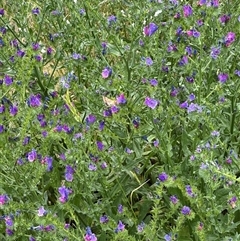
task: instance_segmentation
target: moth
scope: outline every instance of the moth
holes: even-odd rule
[[[112,106],[116,106],[117,105],[117,101],[115,100],[113,100],[105,96],[102,96],[103,101],[107,106],[111,107]]]

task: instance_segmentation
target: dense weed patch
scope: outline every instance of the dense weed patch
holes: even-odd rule
[[[74,240],[97,241],[112,240],[219,241],[240,240],[240,226],[239,211],[239,107],[240,81],[239,43],[240,8],[237,2],[212,0],[186,1],[175,0],[133,1],[110,0],[100,1],[30,1],[19,3],[9,0],[0,5],[0,148],[1,152],[0,167],[0,240]]]

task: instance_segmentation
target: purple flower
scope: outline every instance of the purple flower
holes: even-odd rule
[[[91,171],[96,171],[97,170],[97,166],[94,164],[90,163],[88,166],[88,169]]]
[[[187,193],[190,197],[194,197],[195,195],[192,191],[192,189],[190,185],[186,185],[185,189]]]
[[[187,107],[187,112],[190,113],[196,111],[199,113],[202,112],[202,107],[196,104],[192,103]]]
[[[107,216],[108,215],[104,215],[100,217],[100,223],[103,223],[104,224],[108,222],[109,220]]]
[[[219,47],[211,47],[211,50],[210,55],[213,59],[217,59],[218,56],[221,52],[221,48]]]
[[[42,59],[43,58],[39,55],[36,55],[35,57],[36,61],[40,62]]]
[[[156,100],[149,97],[146,97],[144,103],[145,105],[152,109],[155,109],[157,106],[159,102]]]
[[[207,0],[200,0],[196,3],[200,6],[202,6],[206,4],[207,2]]]
[[[188,215],[192,212],[191,211],[190,207],[186,206],[183,206],[182,210],[181,208],[181,213],[184,215]]]
[[[105,125],[105,121],[100,121],[99,126],[99,130],[102,131],[103,130]]]
[[[200,20],[197,20],[197,24],[198,26],[202,26],[204,23],[202,19],[198,19]]]
[[[184,5],[183,8],[183,15],[184,17],[188,17],[192,15],[193,14],[192,7],[189,5]]]
[[[52,171],[53,167],[53,158],[48,156],[46,158],[45,156],[45,161],[47,164],[47,169],[48,173],[50,171]]]
[[[0,133],[3,133],[5,129],[3,125],[1,123],[0,125]]]
[[[223,14],[225,15],[220,16],[219,21],[224,24],[225,24],[230,20],[230,16]]]
[[[47,50],[47,55],[51,55],[53,51],[54,50],[50,47],[48,47]]]
[[[0,16],[4,16],[4,9],[2,8],[0,8]]]
[[[35,51],[39,49],[40,47],[39,43],[33,43],[32,45],[32,49]]]
[[[115,23],[116,23],[117,19],[117,17],[113,15],[112,15],[108,17],[107,21],[109,26],[110,26]]]
[[[116,100],[117,104],[126,104],[127,101],[123,93],[121,94],[120,95],[116,97]]]
[[[58,191],[61,196],[59,197],[59,201],[62,203],[64,203],[68,201],[68,197],[70,193],[71,195],[72,191],[72,190],[68,188],[67,188],[64,186],[63,186],[59,188]]]
[[[218,76],[218,78],[219,82],[224,83],[226,82],[228,78],[228,74],[224,73],[220,73]]]
[[[163,173],[159,174],[158,178],[160,182],[165,182],[168,178],[168,176],[165,172],[161,172]]]
[[[90,114],[86,119],[87,125],[92,124],[96,121],[96,117],[94,115]]]
[[[139,44],[141,47],[144,46],[144,42],[141,38],[139,41]]]
[[[13,47],[18,47],[18,41],[19,40],[15,39],[11,41],[10,40],[10,45]]]
[[[172,239],[171,234],[166,234],[164,237],[165,241],[172,241]]]
[[[102,170],[103,169],[106,169],[107,167],[107,163],[105,162],[104,161],[101,165]]]
[[[119,204],[118,209],[118,213],[123,213],[123,205],[121,204]]]
[[[112,113],[115,114],[119,112],[119,107],[118,107],[114,105],[115,106],[111,106],[110,108]]]
[[[35,95],[31,95],[28,100],[28,102],[29,106],[34,107],[38,107],[42,104],[41,101],[41,95],[39,94]]]
[[[131,148],[127,148],[125,149],[126,153],[130,154],[133,153],[133,150],[129,149]]]
[[[191,93],[188,98],[190,102],[191,101],[194,101],[195,99],[195,95],[192,93]]]
[[[112,73],[112,69],[109,67],[105,67],[102,72],[102,77],[105,79],[111,76]]]
[[[230,46],[235,40],[235,33],[231,32],[228,32],[226,36],[225,37],[225,43],[226,47]]]
[[[103,115],[104,117],[108,117],[112,116],[112,112],[110,108],[108,109],[103,111]]]
[[[32,8],[32,12],[34,15],[38,15],[40,12],[39,8],[34,8],[33,10]]]
[[[153,60],[149,57],[146,57],[145,60],[145,62],[147,66],[151,66],[153,64]]]
[[[14,233],[14,231],[12,229],[6,228],[6,233],[8,236],[12,236]]]
[[[150,24],[144,27],[143,30],[143,34],[146,36],[150,36],[154,34],[158,29],[158,26],[154,23],[150,23]]]
[[[151,79],[150,81],[149,79],[150,85],[155,86],[159,85],[158,84],[158,81],[155,79]]]
[[[157,139],[153,141],[153,143],[154,147],[158,147],[159,145],[159,140]]]
[[[101,141],[97,141],[96,144],[98,148],[99,151],[102,151],[104,148],[104,146],[102,142]]]
[[[15,116],[18,112],[18,107],[15,105],[11,105],[10,108],[10,114],[11,116]]]
[[[5,75],[4,78],[4,82],[6,86],[8,86],[12,84],[13,82],[13,78],[8,75]]]
[[[27,154],[27,158],[29,162],[32,162],[36,160],[37,158],[37,153],[35,149],[31,149],[33,150],[31,151]]]
[[[170,200],[174,205],[178,203],[179,200],[178,199],[176,196],[177,195],[172,195],[171,197],[170,195]]]
[[[30,236],[29,239],[29,241],[36,241],[36,239],[32,236]]]
[[[2,104],[0,104],[0,114],[4,113],[5,111],[5,106]]]
[[[235,76],[236,74],[239,78],[240,76],[240,70],[235,70],[234,74],[235,72]],[[1,113],[1,112],[0,111],[0,113]]]
[[[9,201],[9,197],[5,194],[1,194],[0,197],[0,206],[5,204]]]
[[[187,109],[188,106],[188,102],[186,101],[181,103],[180,102],[179,107],[182,109]]]
[[[28,143],[29,145],[30,140],[30,136],[28,136],[24,138],[23,142],[23,146],[27,145]]]
[[[19,49],[18,51],[17,49],[17,55],[18,57],[22,57],[26,54],[25,53],[24,51]]]
[[[231,198],[228,202],[232,208],[235,208],[236,207],[237,197],[235,196]]]
[[[72,182],[73,180],[73,175],[75,172],[74,168],[72,166],[68,165],[65,167],[65,180],[69,182]]]
[[[80,9],[79,12],[81,16],[85,15],[86,12],[85,9]]]
[[[184,55],[178,63],[180,66],[183,66],[187,64],[188,62],[188,56],[185,55],[185,57]]]
[[[138,233],[141,233],[143,230],[145,226],[145,224],[146,223],[142,222],[137,226],[137,229]]]
[[[118,231],[123,231],[125,229],[125,225],[123,224],[121,220],[119,220],[117,228],[115,230],[116,233],[120,232]]]
[[[215,137],[220,135],[219,131],[214,130],[211,134],[211,135]]]
[[[38,216],[41,217],[46,215],[47,213],[47,212],[42,205],[38,210]]]
[[[94,233],[93,234],[90,228],[91,227],[87,227],[86,229],[86,233],[84,237],[84,241],[97,241],[97,238]]]
[[[169,42],[167,49],[168,52],[176,52],[177,50],[177,46],[171,42]]]
[[[73,59],[76,60],[80,59],[81,57],[81,55],[77,53],[73,53],[72,56]]]

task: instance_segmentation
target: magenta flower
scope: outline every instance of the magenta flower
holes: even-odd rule
[[[143,30],[143,34],[146,36],[150,36],[154,34],[158,29],[158,26],[154,23],[150,23],[150,24],[144,27]]]
[[[109,67],[105,67],[102,72],[102,77],[105,79],[111,76],[112,73],[112,69]]]
[[[157,106],[159,102],[156,100],[149,97],[146,97],[144,103],[145,105],[152,109],[155,109]]]
[[[188,17],[192,15],[193,14],[192,7],[189,5],[184,5],[183,8],[183,15],[184,17]]]
[[[86,229],[86,233],[84,237],[84,241],[97,241],[97,238],[94,233],[93,234],[90,228],[91,227],[87,227]]]
[[[218,76],[218,78],[219,82],[224,83],[226,82],[228,78],[228,74],[224,73],[220,73]]]
[[[0,206],[5,204],[9,201],[9,197],[5,194],[1,194],[0,197]]]
[[[230,46],[235,40],[235,33],[231,32],[227,32],[229,33],[225,36],[225,43],[226,47]]]
[[[230,16],[225,14],[221,16],[220,15],[219,21],[224,24],[225,24],[230,20]]]
[[[123,93],[121,94],[120,95],[116,97],[116,100],[117,104],[126,104],[127,101]]]

